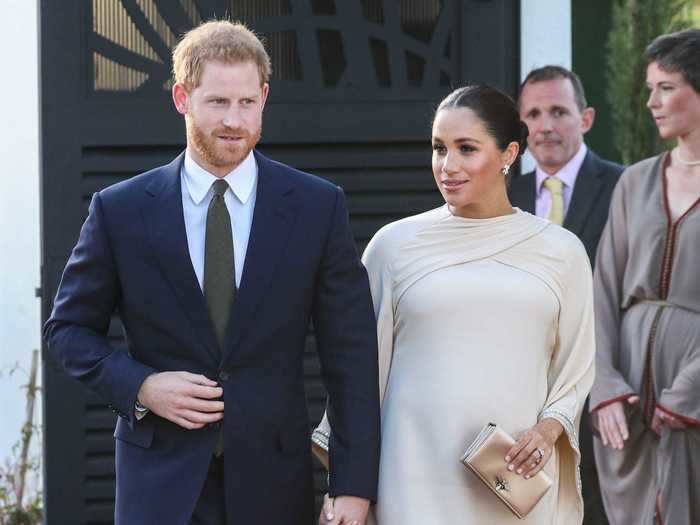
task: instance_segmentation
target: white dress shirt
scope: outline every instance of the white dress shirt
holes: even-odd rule
[[[198,165],[187,151],[181,173],[183,209],[187,240],[191,260],[200,288],[203,288],[206,222],[208,209],[213,194],[212,185],[218,178]],[[252,150],[247,157],[232,171],[223,178],[230,185],[224,194],[224,200],[230,216],[232,228],[236,287],[240,286],[255,207],[258,176],[257,164]]]
[[[585,159],[587,152],[587,147],[583,142],[576,154],[556,173],[551,176],[559,178],[562,182],[562,193],[564,204],[564,217],[566,217],[571,200],[574,186],[581,167]],[[544,182],[550,175],[543,170],[537,164],[536,169],[536,215],[539,217],[548,218],[551,206],[551,196],[550,191],[543,187]]]

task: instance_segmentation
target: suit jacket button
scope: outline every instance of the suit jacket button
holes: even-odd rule
[[[218,378],[222,381],[227,381],[230,379],[230,375],[229,373],[225,371],[221,371],[218,376]]]

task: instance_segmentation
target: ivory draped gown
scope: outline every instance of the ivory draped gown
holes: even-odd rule
[[[565,525],[582,523],[582,508],[578,470],[579,457],[577,431],[583,404],[593,381],[594,346],[591,269],[581,242],[570,232],[518,209],[514,214],[488,219],[466,219],[452,215],[446,206],[391,224],[379,231],[368,246],[362,261],[367,267],[378,324],[380,391],[382,401],[382,448],[375,518],[378,525],[509,524]],[[531,427],[544,417],[555,417],[565,429],[546,468],[556,483],[525,520],[517,520],[498,499],[459,462],[463,453],[487,422],[496,422],[512,435]],[[330,430],[325,418],[314,437],[321,437]]]

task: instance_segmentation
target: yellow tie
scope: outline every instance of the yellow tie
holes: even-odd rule
[[[563,190],[563,182],[558,177],[547,177],[543,184],[551,194],[551,205],[548,217],[550,221],[558,225],[562,225],[564,220],[564,204],[562,188]]]

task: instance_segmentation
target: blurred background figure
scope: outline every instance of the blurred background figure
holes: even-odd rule
[[[560,66],[551,65],[532,70],[521,84],[518,102],[521,118],[529,127],[528,147],[537,164],[534,170],[512,180],[509,191],[513,205],[563,226],[573,232],[582,240],[592,262],[607,216],[611,195],[624,166],[602,159],[586,146],[583,136],[594,126],[595,108],[588,107],[582,82],[576,74]]]

